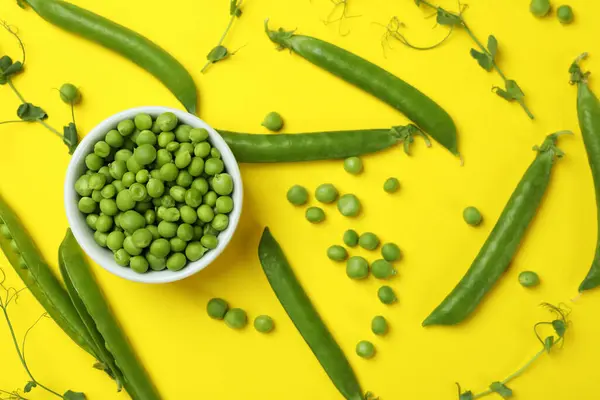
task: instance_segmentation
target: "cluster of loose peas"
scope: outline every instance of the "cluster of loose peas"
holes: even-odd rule
[[[230,307],[227,301],[221,298],[212,298],[207,304],[207,313],[210,318],[217,320],[223,320],[227,326],[233,329],[243,329],[248,323],[247,312],[240,308],[230,308]],[[274,323],[271,317],[267,315],[258,315],[254,321],[254,327],[258,332],[265,333],[271,332],[274,328]]]
[[[128,266],[137,273],[167,269],[174,271],[182,270],[189,261],[198,261],[208,250],[218,247],[218,234],[229,226],[229,214],[235,207],[231,196],[234,186],[232,177],[227,173],[219,150],[210,144],[208,130],[179,123],[175,114],[166,112],[153,119],[150,115],[142,113],[118,123],[117,128],[109,131],[103,140],[95,144],[94,151],[85,157],[87,171],[75,182],[75,190],[81,196],[78,203],[79,210],[86,215],[86,222],[93,231],[96,243],[113,251],[115,261],[122,266]]]

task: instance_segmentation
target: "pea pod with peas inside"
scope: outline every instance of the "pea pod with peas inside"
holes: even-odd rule
[[[188,112],[193,113],[197,112],[197,93],[196,86],[191,76],[181,63],[163,49],[145,37],[121,25],[115,23],[90,11],[60,0],[21,0],[18,4],[27,4],[39,15],[47,21],[63,29],[76,34],[101,45],[122,55],[152,74],[164,84],[177,98],[184,105]]]
[[[324,69],[380,99],[404,114],[420,128],[453,154],[459,156],[455,124],[449,114],[430,98],[411,85],[378,66],[348,51],[329,43],[309,36],[297,35],[292,31],[286,31],[281,28],[276,31],[268,29],[268,19],[265,23],[265,30],[270,40],[277,44],[279,50],[289,49],[316,65]]]
[[[547,137],[541,146],[535,148],[537,156],[526,172],[516,188],[489,236],[470,268],[465,275],[453,290],[433,312],[423,321],[423,326],[434,325],[451,325],[460,323],[471,314],[507,269],[512,260],[527,229],[534,217],[550,181],[551,172],[555,159],[563,156],[562,151],[555,145],[559,135],[571,132],[558,132]]]
[[[281,248],[267,227],[265,228],[259,246],[258,253],[262,268],[272,288],[284,309],[340,393],[348,400],[361,400],[365,399],[357,379],[347,359],[339,346],[327,328],[294,274]]]

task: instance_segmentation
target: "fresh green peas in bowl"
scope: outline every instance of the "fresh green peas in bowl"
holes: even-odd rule
[[[241,175],[235,157],[221,136],[206,123],[193,115],[179,110],[163,107],[139,107],[118,113],[101,122],[84,137],[71,158],[65,182],[65,205],[68,221],[76,239],[86,253],[99,265],[114,274],[129,280],[147,283],[166,283],[183,279],[205,268],[220,255],[230,241],[237,227],[241,213],[243,194]]]

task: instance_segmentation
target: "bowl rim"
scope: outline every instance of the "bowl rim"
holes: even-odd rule
[[[230,148],[218,132],[204,121],[196,116],[181,110],[162,106],[142,106],[123,110],[104,119],[89,131],[83,138],[72,156],[67,169],[64,186],[64,205],[69,225],[77,241],[87,255],[96,263],[109,272],[120,277],[131,281],[156,284],[173,282],[184,279],[202,270],[212,263],[224,250],[230,242],[238,226],[241,214],[243,202],[243,185],[241,175],[237,161]],[[172,271],[167,269],[160,271],[149,271],[143,274],[137,273],[127,267],[120,266],[115,262],[111,250],[100,247],[94,240],[92,231],[85,222],[85,217],[79,210],[77,206],[79,196],[74,188],[75,181],[81,176],[80,171],[84,168],[85,158],[93,150],[93,146],[111,129],[116,129],[117,123],[125,119],[133,119],[138,113],[145,113],[154,117],[165,112],[172,112],[177,116],[179,121],[194,127],[204,128],[208,131],[211,144],[219,150],[227,172],[232,176],[234,183],[234,190],[231,196],[234,201],[234,208],[229,215],[229,227],[219,234],[219,243],[217,248],[209,250],[200,260],[188,263],[184,268],[178,271]]]

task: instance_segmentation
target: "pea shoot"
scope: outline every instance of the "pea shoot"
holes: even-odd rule
[[[438,47],[447,40],[455,28],[462,28],[475,43],[477,48],[471,48],[470,53],[471,57],[475,59],[482,68],[489,72],[494,70],[499,74],[503,81],[504,87],[494,86],[491,90],[505,100],[509,102],[517,102],[523,109],[530,119],[534,119],[534,116],[524,102],[525,95],[515,80],[509,79],[497,64],[498,47],[499,47],[498,41],[495,36],[489,35],[486,46],[477,38],[464,19],[463,14],[467,7],[459,4],[459,12],[451,12],[426,0],[415,0],[417,6],[422,6],[435,10],[436,20],[437,24],[451,28],[446,37],[436,44],[428,47],[421,47],[413,45],[399,30],[402,25],[396,17],[393,17],[386,27],[386,31],[382,40],[382,46],[389,38],[396,39],[406,46],[418,50],[429,50]]]
[[[333,24],[334,23],[339,22],[338,31],[341,36],[345,36],[349,34],[349,31],[343,32],[343,22],[348,19],[360,17],[360,15],[350,15],[348,12],[348,0],[330,0],[334,4],[333,8],[325,20],[323,21],[325,25]],[[338,17],[335,16],[338,15]]]
[[[564,336],[567,330],[569,323],[567,319],[569,310],[562,306],[558,307],[544,302],[542,306],[548,309],[555,317],[553,320],[539,322],[534,325],[534,332],[542,347],[534,356],[519,369],[503,380],[491,383],[488,389],[476,394],[471,391],[463,391],[457,382],[458,390],[459,400],[473,400],[481,398],[491,394],[496,394],[505,399],[512,397],[513,391],[506,385],[521,375],[543,355],[547,353],[549,354],[554,347],[560,343],[564,343]],[[549,327],[554,331],[543,339],[540,332],[542,327]]]
[[[222,35],[218,43],[207,55],[207,62],[204,66],[201,71],[203,73],[207,70],[209,66],[218,62],[226,59],[234,55],[238,51],[230,52],[223,44],[223,43],[232,26],[235,19],[241,17],[242,13],[241,6],[242,0],[230,0],[230,19],[225,31]]]

